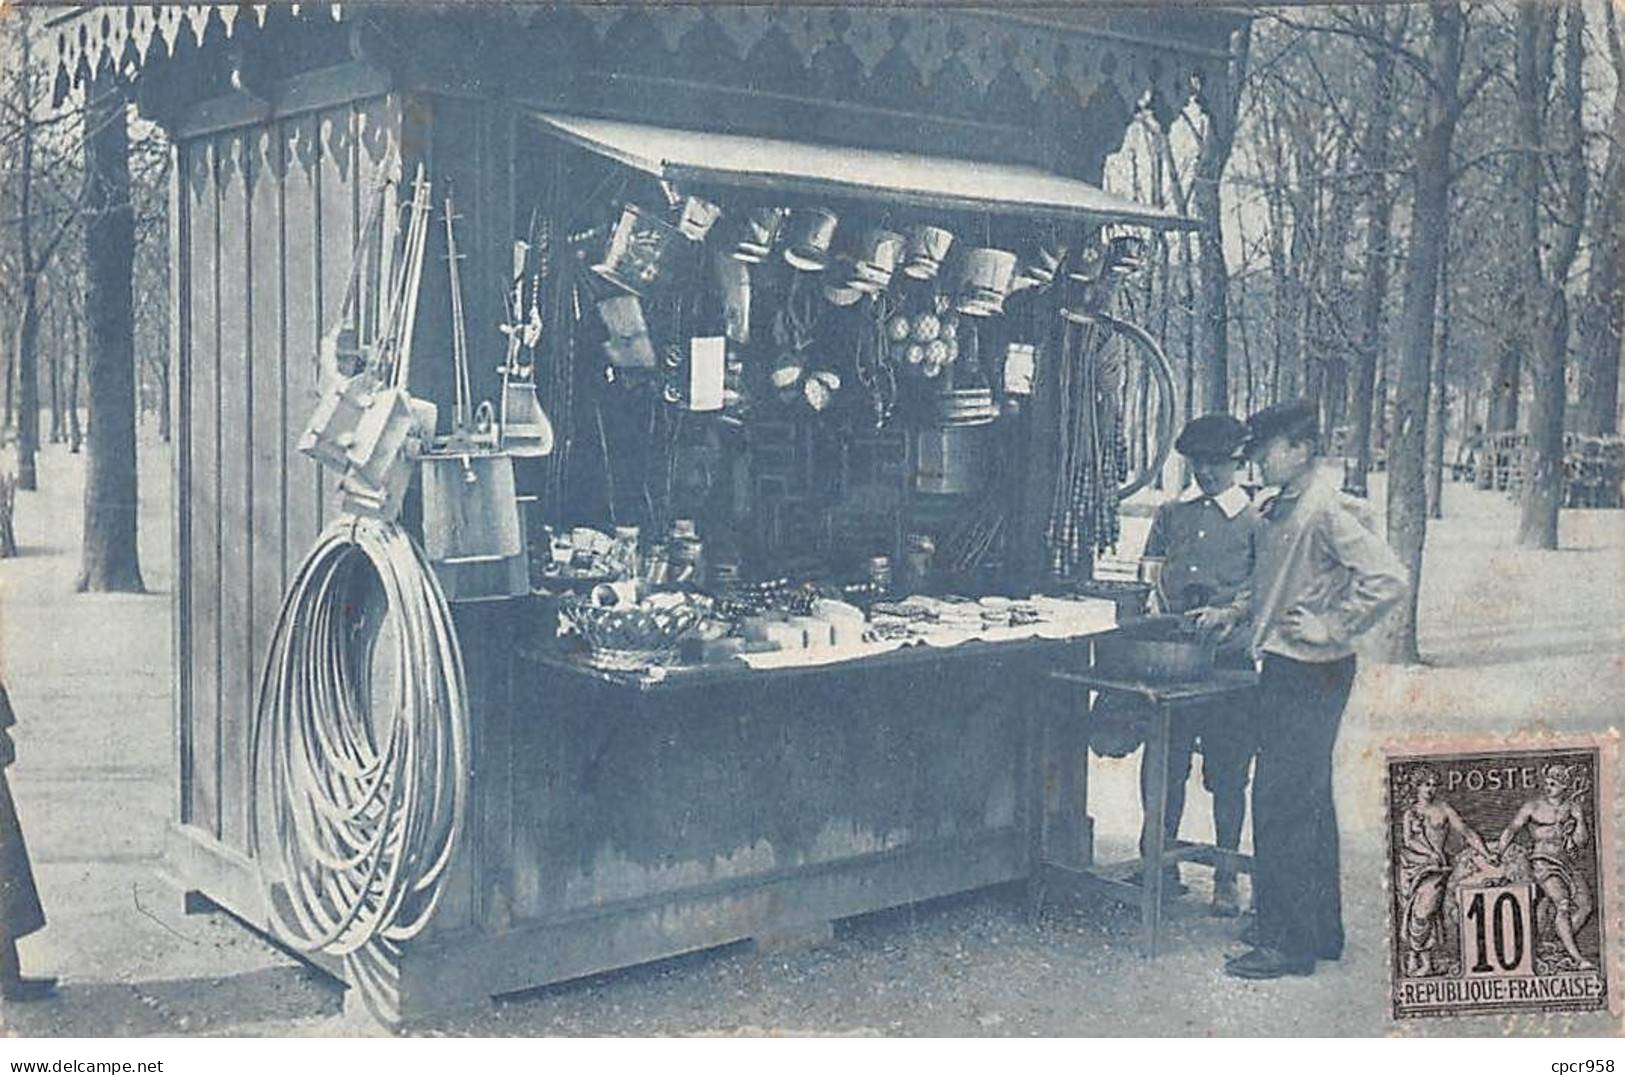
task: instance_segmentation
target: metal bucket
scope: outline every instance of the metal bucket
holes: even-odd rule
[[[461,453],[422,456],[424,548],[449,601],[501,599],[529,594],[529,574],[523,522],[516,497],[512,458],[502,453]]]

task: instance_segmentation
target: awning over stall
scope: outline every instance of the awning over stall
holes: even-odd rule
[[[805,196],[880,199],[947,210],[1010,213],[1172,229],[1196,227],[1191,219],[1108,193],[1086,182],[1031,167],[749,136],[666,128],[628,122],[536,112],[540,124],[567,141],[674,184],[726,185],[758,188]]]

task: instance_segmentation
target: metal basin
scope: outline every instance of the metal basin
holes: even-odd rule
[[[1215,670],[1215,648],[1213,644],[1188,631],[1178,616],[1151,616],[1132,621],[1095,641],[1095,668],[1104,673],[1142,680],[1176,682],[1205,678]]]

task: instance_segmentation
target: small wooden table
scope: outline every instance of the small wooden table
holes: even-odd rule
[[[1146,722],[1146,752],[1141,764],[1151,767],[1153,793],[1147,825],[1152,843],[1150,855],[1123,862],[1077,869],[1045,861],[1043,868],[1048,876],[1080,883],[1122,903],[1139,903],[1142,920],[1141,951],[1147,958],[1156,956],[1161,922],[1164,867],[1184,860],[1215,867],[1226,860],[1241,872],[1252,872],[1252,856],[1211,845],[1181,840],[1167,841],[1165,831],[1168,783],[1167,761],[1174,715],[1180,708],[1240,695],[1256,687],[1259,676],[1250,670],[1218,669],[1195,681],[1161,681],[1135,677],[1121,672],[1092,669],[1053,671],[1052,679],[1098,691],[1117,691],[1136,695],[1149,701],[1156,716]],[[1139,884],[1128,880],[1138,873]]]

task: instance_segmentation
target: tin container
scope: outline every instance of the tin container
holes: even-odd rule
[[[874,556],[867,561],[867,574],[869,582],[879,594],[889,593],[893,586],[893,572],[890,556]]]

